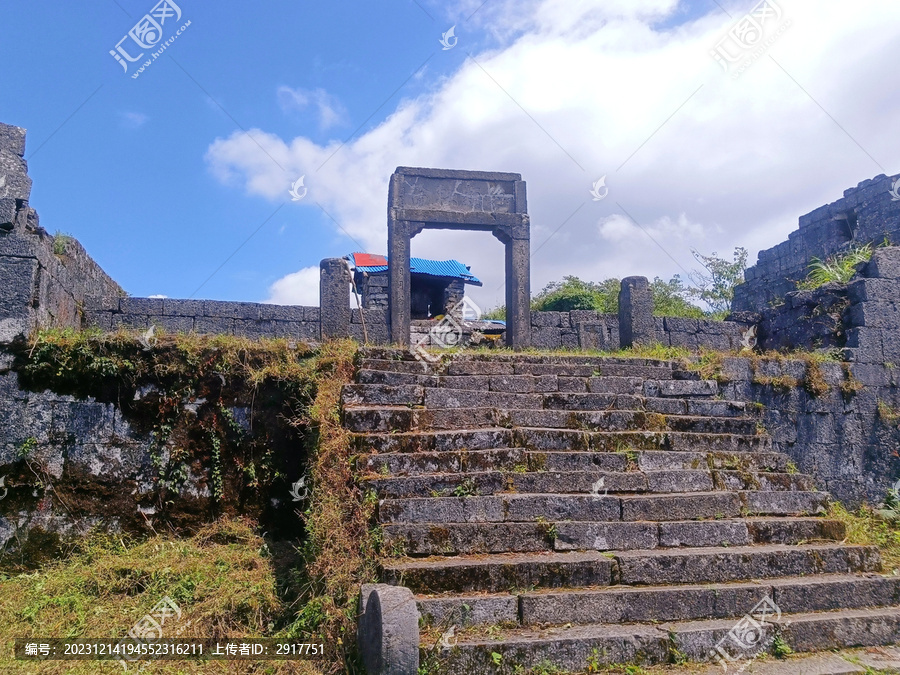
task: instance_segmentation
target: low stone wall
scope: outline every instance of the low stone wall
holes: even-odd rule
[[[593,349],[607,351],[619,350],[619,319],[617,315],[610,315],[588,310],[574,310],[570,312],[532,312],[532,343],[534,347],[544,349]],[[663,345],[697,349],[701,347],[722,350],[740,350],[742,337],[749,325],[740,322],[670,317],[655,317],[656,331],[655,341]]]
[[[253,303],[193,300],[93,297],[85,302],[84,326],[110,331],[120,328],[147,330],[152,326],[170,333],[189,333],[233,335],[255,338],[288,338],[319,341],[320,337],[320,311],[318,307],[284,306]]]

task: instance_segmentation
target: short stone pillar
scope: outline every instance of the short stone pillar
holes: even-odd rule
[[[635,276],[622,279],[618,302],[619,334],[620,348],[626,348],[638,345],[650,345],[656,341],[656,325],[653,313],[653,298],[648,279],[644,277]]]
[[[320,261],[320,321],[321,327],[320,336],[322,340],[333,338],[349,337],[351,318],[350,295],[351,276],[348,265],[344,259],[336,258],[331,258]]]
[[[381,584],[365,584],[361,586],[360,601],[360,613],[357,636],[359,649],[367,675],[417,675],[419,666],[419,615],[412,591],[406,587]]]

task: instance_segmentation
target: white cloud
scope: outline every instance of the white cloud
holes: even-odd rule
[[[142,113],[126,111],[119,113],[120,121],[120,125],[125,128],[134,129],[140,128],[149,120],[148,116]]]
[[[256,143],[241,131],[211,143],[206,160],[217,176],[243,185],[248,193],[282,200],[290,176],[305,175],[310,196],[329,211],[348,233],[373,252],[386,251],[385,203],[389,176],[398,165],[520,172],[527,182],[532,228],[532,292],[569,273],[592,279],[639,274],[664,277],[696,267],[689,249],[726,254],[741,244],[754,251],[782,242],[801,214],[839,198],[843,190],[883,171],[856,144],[865,147],[889,174],[899,171],[900,139],[895,132],[900,105],[900,89],[890,86],[890,74],[872,65],[900,61],[900,41],[895,41],[900,5],[883,0],[872,0],[866,11],[852,11],[836,0],[781,0],[785,18],[793,23],[760,60],[733,81],[708,53],[748,6],[729,6],[733,19],[718,10],[667,30],[652,29],[678,9],[676,0],[492,0],[472,18],[494,32],[502,46],[476,53],[426,95],[401,101],[387,120],[342,147],[336,142],[321,146],[304,137],[285,139],[258,129],[251,130]],[[413,239],[414,256],[458,259],[468,264],[486,286],[471,292],[483,308],[502,302],[503,246],[485,234],[428,231]],[[591,183],[606,174],[609,196],[599,203],[590,198]],[[479,2],[466,0],[458,10],[471,13]],[[258,143],[286,169],[287,176],[259,149]],[[652,234],[658,245],[630,221],[632,217]]]
[[[292,88],[288,86],[280,86],[277,91],[277,96],[279,104],[285,113],[296,112],[303,112],[310,106],[314,107],[318,115],[320,129],[325,130],[337,125],[345,123],[347,115],[345,108],[335,96],[320,88],[309,90],[301,88]]]
[[[274,304],[287,305],[318,306],[319,298],[320,268],[316,267],[308,267],[279,279],[269,289],[269,298],[264,302]]]

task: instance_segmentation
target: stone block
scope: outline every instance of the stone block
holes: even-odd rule
[[[552,311],[536,311],[531,313],[531,324],[533,328],[548,327],[558,327],[562,326],[562,315],[560,312]],[[567,320],[566,325],[569,325]]]
[[[0,201],[0,230],[10,230],[15,222],[16,212],[16,200],[11,198],[2,198]]]
[[[562,346],[561,335],[561,330],[557,328],[546,327],[544,328],[532,328],[532,346],[539,349],[558,349]]]
[[[163,314],[167,315],[189,317],[196,317],[204,315],[205,301],[199,300],[191,300],[163,299]]]
[[[560,333],[560,339],[561,349],[577,350],[579,347],[579,338],[577,332],[563,329]]]
[[[26,136],[26,129],[19,127],[0,123],[0,151],[5,151],[20,157],[24,157]]]
[[[29,201],[32,183],[31,179],[27,174],[27,167],[25,161],[18,155],[0,150],[0,175],[5,177],[5,183],[0,189],[0,198]]]
[[[163,299],[141,298],[126,297],[120,299],[120,311],[125,314],[146,315],[160,315],[164,314]]]
[[[852,303],[856,303],[879,300],[886,301],[895,301],[900,295],[900,282],[893,279],[871,278],[863,278],[851,282],[847,287],[847,296]]]
[[[854,327],[864,326],[869,327],[895,329],[900,328],[900,307],[893,302],[876,301],[855,304],[848,309],[847,316],[850,324]]]
[[[299,306],[288,306],[268,304],[261,304],[258,308],[258,315],[261,320],[272,320],[288,322],[300,322],[304,320],[304,308]]]
[[[187,316],[165,316],[151,316],[149,319],[150,323],[158,329],[160,329],[169,334],[188,333],[194,330],[194,318]]]
[[[116,312],[120,311],[120,297],[116,296],[105,296],[87,295],[84,299],[84,307],[85,311],[98,311],[96,312],[112,311]]]
[[[900,279],[900,247],[885,247],[876,249],[871,258],[865,270],[866,276],[870,278],[891,279],[895,280]]]
[[[235,334],[235,322],[232,318],[205,316],[195,318],[193,331],[199,334],[214,334],[231,335]]]
[[[228,302],[220,301],[203,301],[203,316],[238,319],[249,321],[259,320],[261,304],[256,303]]]
[[[593,310],[573,310],[568,313],[569,319],[569,328],[577,329],[578,324],[582,322],[596,322],[601,321],[604,317],[603,315]],[[561,313],[561,323],[565,317],[565,313]]]

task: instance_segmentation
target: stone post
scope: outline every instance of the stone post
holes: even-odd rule
[[[351,320],[350,291],[351,277],[346,261],[339,258],[330,258],[320,261],[320,305],[321,339],[348,337]]]
[[[360,601],[360,614],[357,633],[359,649],[367,675],[417,675],[419,667],[419,650],[420,638],[418,621],[419,615],[413,594],[408,588],[383,584],[365,584],[361,586]]]
[[[653,315],[653,299],[647,278],[635,276],[622,279],[619,297],[619,307],[618,311],[619,325],[620,348],[626,348],[638,345],[650,345],[656,341],[656,324]]]

